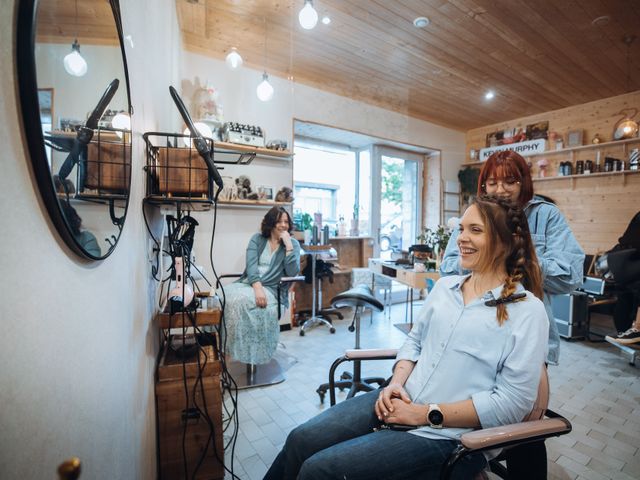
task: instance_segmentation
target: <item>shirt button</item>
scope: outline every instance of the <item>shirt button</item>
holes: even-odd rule
[[[445,345],[445,344],[443,341],[441,344],[441,347],[444,347]]]
[[[432,363],[432,367],[435,367],[435,363]]]

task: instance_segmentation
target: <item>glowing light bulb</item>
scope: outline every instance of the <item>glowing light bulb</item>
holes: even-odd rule
[[[196,122],[194,125],[196,129],[201,136],[205,138],[210,138],[214,135],[211,129],[207,124],[200,122]],[[186,147],[190,147],[192,143],[190,137],[183,137],[183,141]],[[186,128],[183,133],[186,135],[190,135],[190,132],[188,128]]]
[[[88,68],[87,63],[80,53],[80,46],[76,38],[72,46],[72,52],[66,55],[63,62],[65,70],[71,75],[79,77],[84,76],[87,72]]]
[[[486,92],[484,98],[487,100],[492,100],[495,96],[495,92],[491,90],[490,90]]]
[[[120,112],[114,116],[111,122],[111,126],[115,129],[117,129],[115,133],[119,138],[123,138],[123,131],[131,131],[131,119],[128,113],[124,112]]]
[[[232,47],[231,51],[226,57],[225,61],[227,65],[230,69],[235,70],[241,67],[243,63],[243,59],[242,58],[235,47]]]
[[[256,92],[257,96],[261,101],[265,102],[269,101],[273,97],[274,91],[273,86],[269,83],[268,79],[268,75],[264,72],[262,77],[262,81],[257,87]]]
[[[305,0],[305,5],[300,11],[298,16],[299,22],[302,27],[307,30],[312,29],[316,26],[318,19],[318,15],[312,4],[312,0]]]

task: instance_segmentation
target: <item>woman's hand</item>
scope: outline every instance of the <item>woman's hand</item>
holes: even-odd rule
[[[266,308],[267,304],[267,297],[264,288],[260,282],[256,282],[251,286],[253,287],[256,301],[256,306],[260,308]]]
[[[399,404],[403,403],[407,404],[411,404],[411,399],[402,385],[394,382],[382,389],[375,405],[375,411],[379,420],[387,422],[387,418],[394,413]],[[397,424],[401,422],[393,422]]]
[[[391,402],[393,406],[393,411],[388,416],[384,417],[384,422],[396,424],[421,426],[427,424],[427,417],[428,407],[424,405],[409,402],[409,403],[397,398],[392,398]]]
[[[283,243],[287,252],[289,252],[293,250],[293,246],[291,240],[290,234],[286,231],[282,231],[281,233],[280,231],[280,239]]]

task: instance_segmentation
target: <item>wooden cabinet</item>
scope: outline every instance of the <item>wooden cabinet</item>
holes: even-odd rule
[[[183,359],[164,341],[161,357],[158,365],[155,391],[157,414],[159,469],[159,479],[184,479],[185,462],[189,479],[224,479],[224,449],[222,435],[222,400],[220,380],[221,364],[212,345],[202,347],[194,354]],[[163,313],[156,316],[156,323],[160,329],[182,328],[183,314],[170,315]],[[211,310],[196,313],[196,325],[201,326],[218,324],[220,320],[220,310]],[[192,475],[202,458],[201,464],[195,476]]]

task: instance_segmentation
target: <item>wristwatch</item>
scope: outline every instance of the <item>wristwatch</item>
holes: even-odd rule
[[[444,419],[443,414],[438,404],[429,404],[428,407],[427,420],[430,427],[438,429],[443,428],[443,421]]]

